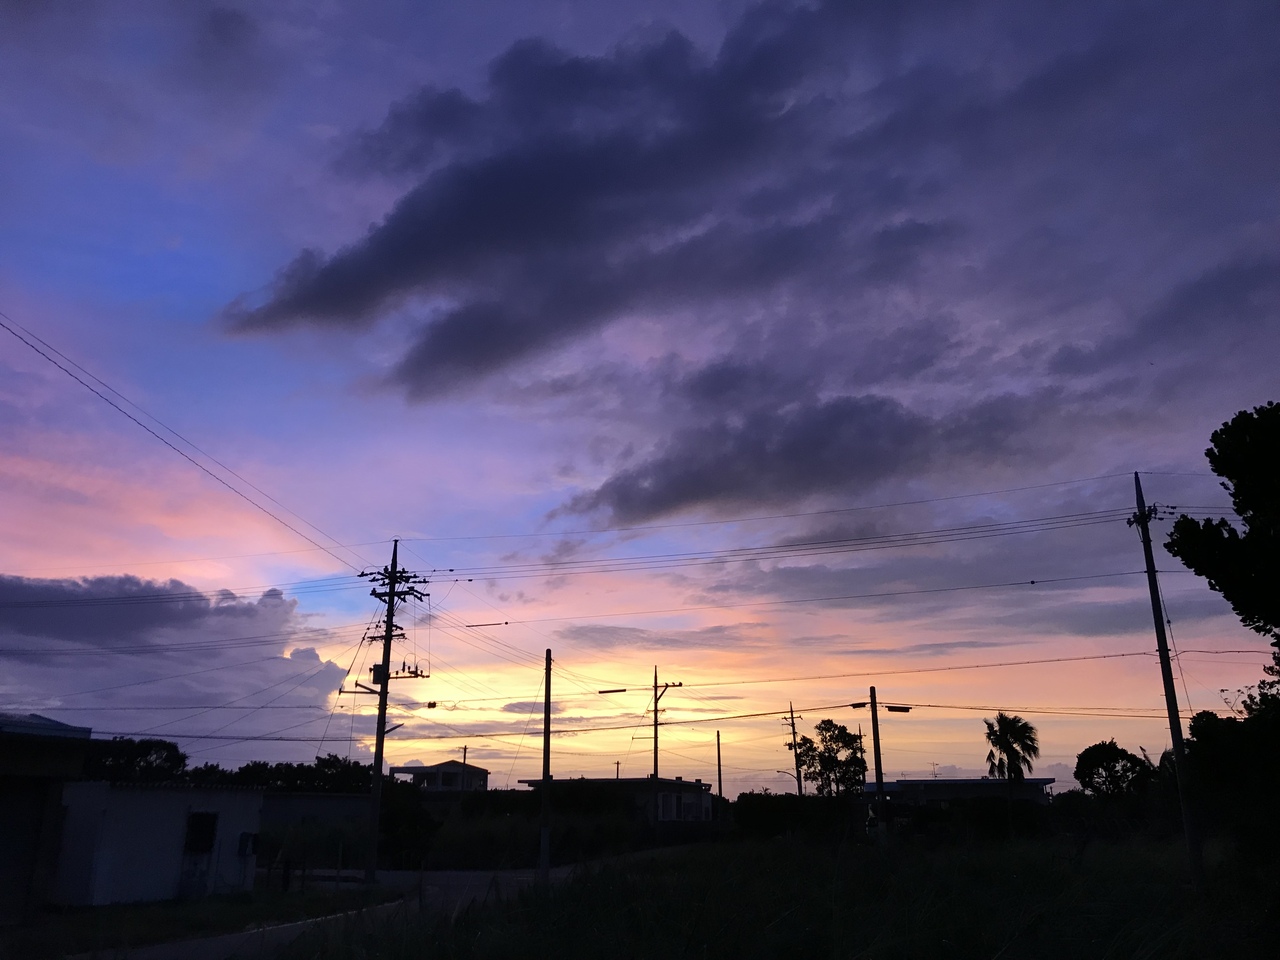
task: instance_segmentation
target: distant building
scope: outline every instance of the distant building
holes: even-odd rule
[[[0,826],[4,834],[0,847],[0,921],[15,920],[52,898],[62,823],[62,796],[64,781],[81,776],[90,741],[91,728],[68,725],[36,714],[0,713]]]
[[[952,803],[986,799],[1004,800],[1010,798],[1017,802],[1031,801],[1037,804],[1046,804],[1050,802],[1049,786],[1057,781],[1053,778],[1027,778],[1013,781],[997,778],[929,778],[885,781],[885,798],[899,805],[922,807],[946,807]],[[872,780],[865,785],[864,794],[873,800],[877,793],[876,783]]]
[[[602,798],[612,798],[631,810],[636,816],[652,823],[709,822],[714,819],[710,784],[698,779],[688,781],[681,778],[659,778],[656,785],[653,776],[638,778],[580,778],[552,781],[552,800],[561,795],[589,794]],[[541,788],[542,780],[522,780],[518,782],[536,790]]]
[[[488,789],[488,770],[480,767],[455,760],[449,760],[431,765],[394,766],[389,769],[392,776],[408,776],[414,784],[425,791],[434,792],[460,792],[483,791]]]
[[[179,784],[115,784],[94,780],[66,784],[61,792],[65,815],[54,900],[66,905],[92,905],[199,898],[208,894],[252,890],[256,865],[256,851],[263,795],[258,789],[198,787]]]

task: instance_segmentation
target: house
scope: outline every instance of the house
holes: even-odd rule
[[[62,796],[64,781],[81,776],[92,729],[63,723],[35,714],[0,713],[0,821],[4,826],[0,852],[0,921],[18,919],[52,896],[62,824]]]
[[[391,777],[408,776],[415,785],[428,792],[460,792],[483,791],[488,789],[488,770],[480,767],[455,760],[449,760],[432,765],[390,766]]]
[[[655,821],[655,803],[658,823],[709,822],[714,819],[711,784],[698,779],[687,781],[681,777],[657,779],[650,776],[639,778],[581,778],[551,781],[553,805],[561,798],[571,800],[588,795],[619,803],[633,811],[634,815],[651,823]],[[542,780],[520,780],[522,784],[537,790],[541,788]]]
[[[263,792],[255,788],[204,787],[181,784],[110,783],[98,780],[64,784],[61,801],[65,810],[54,900],[64,905],[92,905],[199,898],[208,894],[252,890]]]

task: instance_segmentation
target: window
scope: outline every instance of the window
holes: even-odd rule
[[[192,812],[188,814],[186,832],[184,843],[184,854],[207,854],[212,852],[215,844],[217,829],[218,814],[214,812]]]

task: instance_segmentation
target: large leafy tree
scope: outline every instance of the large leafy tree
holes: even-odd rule
[[[1021,780],[1033,770],[1033,761],[1040,756],[1037,732],[1032,724],[1020,717],[998,712],[994,721],[990,719],[983,719],[986,726],[986,741],[990,747],[987,757],[990,776],[1010,780]]]
[[[1149,761],[1121,747],[1113,739],[1086,747],[1078,756],[1073,776],[1090,795],[1111,797],[1134,793],[1141,789],[1153,776],[1153,767]]]
[[[1225,518],[1197,520],[1183,514],[1176,521],[1164,547],[1195,573],[1206,578],[1211,589],[1222,594],[1245,626],[1273,639],[1273,663],[1263,669],[1267,677],[1242,702],[1247,714],[1265,713],[1280,715],[1280,404],[1270,402],[1251,411],[1240,411],[1211,435],[1211,446],[1204,452],[1214,473],[1223,479],[1222,485],[1230,495],[1240,528]]]
[[[835,796],[860,793],[864,785],[867,767],[861,736],[850,732],[845,726],[825,718],[815,726],[817,741],[807,736],[800,737],[795,748],[804,781],[815,784],[819,796]]]
[[[1205,452],[1214,473],[1222,478],[1239,521],[1239,528],[1226,518],[1197,520],[1185,515],[1179,516],[1165,545],[1167,550],[1198,575],[1206,578],[1211,589],[1224,595],[1244,625],[1280,643],[1280,404],[1271,403],[1238,413],[1211,435],[1211,445]]]

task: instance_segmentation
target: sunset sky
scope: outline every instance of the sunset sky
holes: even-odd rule
[[[407,635],[393,659],[430,669],[430,679],[394,683],[390,763],[469,757],[501,788],[538,771],[543,650],[553,649],[554,775],[643,776],[651,770],[652,678],[685,684],[662,698],[661,774],[715,779],[715,731],[723,738],[725,792],[793,789],[780,714],[794,703],[802,733],[826,716],[869,733],[867,687],[913,711],[882,718],[886,777],[985,774],[982,718],[1002,708],[1037,725],[1043,754],[1035,772],[1069,786],[1076,753],[1101,739],[1157,754],[1169,740],[1134,508],[1134,470],[1151,502],[1200,516],[1229,514],[1229,501],[1202,456],[1212,430],[1239,410],[1280,398],[1280,6],[1270,2],[633,2],[30,3],[0,0],[0,640],[0,709],[179,742],[195,763],[372,755],[371,699],[336,695],[367,675],[377,650],[361,640],[380,612],[358,572],[384,566],[398,537],[402,565],[430,579],[430,600],[399,611]],[[1183,711],[1227,710],[1235,688],[1257,681],[1269,650],[1206,585],[1157,547]]]

